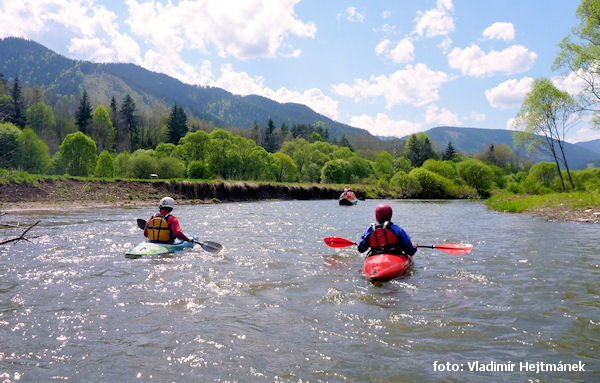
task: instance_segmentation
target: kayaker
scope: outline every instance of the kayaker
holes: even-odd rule
[[[354,192],[349,188],[344,188],[344,192],[340,195],[339,199],[342,200],[340,199],[354,200],[356,197]]]
[[[380,254],[384,253],[389,254],[404,254],[410,256],[414,255],[417,250],[417,243],[411,242],[410,236],[399,226],[391,222],[392,214],[392,210],[391,206],[381,204],[375,210],[375,215],[377,223],[373,224],[364,232],[358,245],[358,250],[362,253],[369,249],[371,249],[368,255]]]
[[[174,199],[170,197],[165,197],[160,200],[159,207],[159,212],[148,219],[144,231],[144,235],[148,238],[150,242],[161,243],[173,243],[176,237],[177,238],[184,241],[192,242],[193,240],[185,235],[181,230],[178,219],[173,215],[171,213],[175,205]]]

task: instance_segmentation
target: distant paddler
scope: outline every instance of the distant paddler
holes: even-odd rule
[[[356,204],[358,202],[355,194],[352,190],[352,189],[346,187],[345,189],[344,187],[344,192],[340,195],[339,200],[339,204],[342,205],[346,205],[348,206]]]

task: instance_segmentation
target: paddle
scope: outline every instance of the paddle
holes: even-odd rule
[[[425,248],[432,248],[451,254],[459,255],[469,253],[473,248],[473,244],[463,243],[452,243],[454,244],[431,245],[419,245],[416,247]],[[328,237],[323,239],[327,245],[331,247],[338,248],[351,246],[357,243],[343,238],[335,237]]]
[[[204,250],[213,253],[217,253],[221,250],[223,246],[221,244],[211,241],[203,241],[203,242],[192,239],[192,243],[193,242],[200,245]],[[145,229],[146,223],[147,222],[143,219],[138,218],[137,220],[137,224],[140,229]]]

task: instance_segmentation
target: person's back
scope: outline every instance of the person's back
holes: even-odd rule
[[[417,244],[411,242],[410,236],[399,226],[391,222],[392,210],[389,205],[379,205],[376,209],[375,213],[377,223],[370,226],[363,234],[358,244],[358,249],[361,253],[370,248],[371,249],[368,255],[380,254],[384,253],[391,254],[403,254],[411,256],[414,255],[417,249]]]
[[[173,243],[176,238],[177,238],[183,241],[193,241],[183,233],[178,220],[175,216],[171,214],[175,204],[174,199],[170,197],[166,197],[161,200],[159,206],[159,212],[148,219],[144,230],[144,234],[150,242],[161,243]]]

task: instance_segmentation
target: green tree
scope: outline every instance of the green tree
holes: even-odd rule
[[[584,108],[594,113],[596,126],[600,121],[599,115],[600,109],[600,91],[598,87],[600,83],[600,0],[582,0],[576,11],[576,15],[580,23],[559,43],[560,51],[553,64],[552,69],[557,70],[562,70],[567,74],[573,74],[583,80],[587,86],[581,96],[581,103]]]
[[[335,160],[331,160],[325,163],[322,169],[321,180],[325,183],[332,183],[343,184],[351,182],[352,172],[352,166],[350,162],[346,160],[340,159]]]
[[[25,171],[32,173],[43,174],[48,170],[50,163],[50,156],[48,147],[44,141],[36,135],[32,128],[27,127],[22,131],[18,140],[20,148],[20,154],[19,167]]]
[[[458,163],[457,166],[458,175],[469,185],[476,189],[481,196],[488,196],[493,184],[494,174],[491,168],[480,161],[475,159],[468,159]]]
[[[440,157],[438,155],[435,151],[428,136],[424,133],[420,133],[416,134],[412,134],[407,140],[405,144],[405,155],[411,162],[414,167],[420,167],[426,160],[431,158],[436,159]]]
[[[186,168],[185,163],[178,159],[171,157],[161,157],[156,160],[156,172],[159,178],[165,179],[178,178],[182,178],[185,176]]]
[[[123,132],[128,135],[129,150],[134,150],[137,146],[138,132],[139,122],[139,118],[136,113],[136,105],[132,97],[128,94],[127,94],[121,106],[119,113],[120,118],[123,128]]]
[[[56,120],[53,109],[49,106],[42,102],[37,102],[30,106],[26,111],[26,117],[27,125],[33,129],[35,133],[45,141],[56,140]]]
[[[423,163],[422,167],[428,170],[441,175],[446,178],[453,180],[457,177],[457,172],[453,164],[453,162],[449,161],[445,161],[429,159]]]
[[[167,121],[168,137],[169,142],[175,144],[179,143],[179,140],[188,133],[187,120],[187,116],[183,108],[175,104],[172,109]]]
[[[86,90],[84,88],[83,94],[78,107],[76,111],[75,116],[76,124],[82,133],[87,134],[88,125],[89,125],[92,118],[92,107],[89,100]]]
[[[9,115],[8,122],[10,122],[21,129],[25,127],[26,120],[25,113],[25,105],[22,92],[22,88],[19,81],[19,77],[16,75],[13,85],[11,89],[10,94],[12,100],[11,107],[9,111]]]
[[[391,178],[390,182],[390,186],[398,191],[398,192],[402,198],[409,198],[418,195],[422,190],[421,186],[417,179],[413,176],[412,176],[401,170],[400,170]]]
[[[456,150],[452,144],[450,140],[443,154],[442,155],[442,160],[453,160],[456,154]]]
[[[210,178],[210,173],[209,168],[203,161],[195,160],[190,162],[187,168],[187,174],[188,178],[197,179],[206,179]]]
[[[578,110],[578,106],[574,99],[566,92],[558,90],[548,78],[535,79],[531,92],[527,94],[516,119],[515,125],[523,129],[515,134],[514,138],[516,147],[529,140],[528,152],[543,142],[545,148],[551,153],[560,176],[563,191],[567,190],[560,169],[560,162],[565,166],[572,189],[574,185],[570,172],[565,153],[565,136],[576,121],[575,116]]]
[[[291,157],[284,153],[280,152],[277,152],[271,155],[274,161],[276,173],[275,174],[275,180],[278,182],[288,182],[296,180],[297,174],[297,167]]]
[[[379,178],[382,178],[388,180],[394,175],[394,160],[392,156],[388,152],[384,151],[377,156],[375,161],[373,165],[375,172]]]
[[[94,174],[94,176],[98,177],[107,178],[112,178],[115,176],[115,172],[114,159],[112,154],[105,150],[99,154]]]
[[[181,148],[182,157],[187,161],[199,160],[203,162],[207,159],[207,155],[209,144],[210,138],[209,134],[203,131],[188,132],[180,141],[178,147]]]
[[[21,146],[19,143],[19,138],[21,135],[21,130],[11,123],[0,124],[0,168],[17,168],[21,154]]]
[[[93,111],[91,118],[91,124],[89,124],[88,129],[89,136],[96,142],[98,151],[103,151],[105,150],[114,151],[115,147],[116,131],[109,116],[109,112],[104,106],[100,105]]]
[[[91,138],[79,131],[67,135],[60,146],[58,152],[59,156],[60,168],[68,174],[75,176],[89,176],[95,170],[96,162],[96,144]]]

